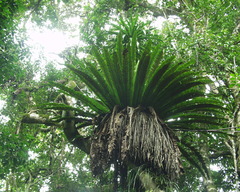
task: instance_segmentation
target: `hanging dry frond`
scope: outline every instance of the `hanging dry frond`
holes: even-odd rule
[[[170,129],[162,121],[158,116],[152,107],[145,108],[141,107],[134,108],[132,107],[128,107],[121,110],[119,107],[115,106],[110,116],[99,126],[98,131],[94,134],[92,142],[91,151],[92,170],[95,175],[101,174],[103,170],[115,161],[124,162],[132,161],[137,164],[145,164],[152,168],[157,172],[165,175],[172,179],[174,179],[180,175],[181,171],[181,165],[179,160],[180,156],[180,152],[176,143],[176,139]]]

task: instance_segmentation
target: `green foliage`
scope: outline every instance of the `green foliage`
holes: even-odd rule
[[[18,81],[22,79],[25,73],[22,65],[19,60],[24,58],[27,54],[26,49],[22,40],[16,35],[17,31],[17,26],[20,21],[19,15],[20,15],[26,10],[25,3],[20,0],[14,1],[10,1],[2,0],[0,3],[0,69],[0,73],[1,77],[0,82],[1,85],[7,82],[12,81]]]
[[[28,143],[24,140],[21,139],[21,137],[11,132],[8,127],[1,125],[0,126],[0,152],[1,150],[0,157],[0,179],[5,179],[9,173],[21,172],[26,164],[28,157],[28,152],[27,154],[28,148]]]
[[[80,91],[76,91],[61,84],[54,82],[50,82],[51,85],[56,87],[60,88],[61,91],[73,97],[74,97],[82,102],[86,105],[90,107],[93,110],[99,113],[103,113],[108,111],[108,110],[105,105],[104,106],[101,102],[97,101],[94,99],[85,95],[81,92]]]
[[[209,178],[209,171],[203,158],[201,154],[197,149],[192,146],[192,144],[185,142],[187,141],[181,140],[181,142],[179,144],[180,150],[183,155],[187,160],[187,161],[199,170],[201,174],[207,178]]]
[[[145,45],[143,53],[138,57],[139,53],[137,46],[137,40],[135,34],[129,43],[125,48],[122,42],[122,36],[118,35],[116,48],[113,53],[105,48],[99,51],[95,46],[93,49],[93,54],[96,58],[97,64],[89,62],[85,63],[81,61],[74,60],[74,66],[67,64],[67,67],[71,69],[89,88],[100,100],[103,106],[107,106],[109,111],[113,109],[116,104],[123,108],[129,106],[133,107],[142,106],[153,106],[162,119],[166,120],[174,118],[176,125],[187,123],[201,122],[212,123],[217,123],[219,117],[212,118],[213,114],[209,113],[198,114],[201,112],[211,111],[217,113],[221,113],[222,106],[220,100],[205,97],[204,90],[198,87],[211,82],[208,78],[199,76],[199,74],[190,70],[192,62],[184,63],[175,61],[174,57],[164,58],[163,52],[159,46],[152,47],[150,42]],[[73,96],[78,94],[63,86],[57,86]],[[83,93],[77,93],[82,95],[78,97],[86,106],[89,102],[85,97],[81,99]],[[89,71],[82,70],[84,65],[88,66]],[[174,128],[175,124],[171,122],[171,127]],[[104,114],[107,111],[97,111]],[[78,64],[78,68],[74,67]]]
[[[230,74],[230,83],[232,83],[228,86],[231,88],[234,88],[234,86],[238,87],[236,89],[240,88],[240,75],[237,73],[233,73],[235,74]]]
[[[139,20],[139,16],[136,14],[137,15],[132,15],[128,18],[125,18],[120,16],[119,20],[117,23],[117,24],[112,23],[111,26],[111,27],[108,33],[117,35],[120,33],[122,34],[123,44],[126,45],[130,42],[133,37],[136,36],[136,39],[138,43],[138,47],[142,48],[143,44],[148,40],[156,38],[155,40],[160,38],[159,37],[158,35],[154,36],[153,33],[154,28],[152,27],[148,27],[150,26],[150,22],[149,21],[145,22]]]
[[[49,128],[44,125],[21,125],[21,115],[29,112],[34,104],[45,103],[39,112],[54,110],[74,110],[77,114],[89,117],[95,116],[99,113],[108,113],[114,104],[127,105],[151,105],[158,111],[158,115],[173,129],[177,131],[177,135],[181,139],[186,133],[186,143],[179,143],[185,156],[190,158],[188,163],[183,157],[183,164],[185,172],[179,183],[179,191],[205,191],[203,182],[200,178],[208,172],[219,190],[228,191],[234,190],[234,172],[233,155],[214,157],[216,153],[232,150],[229,146],[239,148],[239,144],[230,143],[237,137],[229,137],[225,134],[206,134],[210,139],[209,149],[206,149],[210,162],[200,161],[202,153],[201,148],[202,136],[196,132],[222,128],[231,135],[237,136],[237,132],[232,132],[234,128],[228,129],[229,125],[219,127],[218,123],[222,121],[222,115],[226,116],[230,122],[236,122],[234,115],[238,105],[239,91],[239,7],[239,2],[230,0],[182,1],[156,1],[150,5],[145,1],[109,1],[102,0],[91,3],[77,0],[51,1],[25,1],[19,0],[13,1],[1,0],[0,5],[0,70],[1,98],[6,99],[6,105],[0,113],[11,119],[8,123],[0,124],[0,166],[1,178],[5,178],[9,184],[12,191],[26,191],[26,186],[31,185],[30,191],[39,191],[46,178],[50,180],[49,184],[52,190],[58,191],[57,186],[64,183],[63,189],[90,190],[85,188],[88,184],[93,191],[100,190],[102,184],[109,188],[111,173],[100,181],[91,177],[86,160],[82,161],[84,154],[70,153],[60,153],[66,144],[61,129],[51,127],[52,132],[40,132]],[[42,26],[61,29],[68,28],[70,24],[64,21],[76,15],[84,19],[79,28],[82,39],[87,43],[87,47],[80,47],[85,52],[89,52],[89,46],[96,45],[95,50],[91,52],[94,57],[90,56],[84,61],[76,59],[69,68],[74,70],[89,87],[89,89],[81,89],[81,93],[65,88],[62,84],[52,83],[51,86],[56,87],[66,94],[75,96],[78,100],[76,106],[72,107],[50,103],[58,96],[58,91],[54,88],[43,88],[41,83],[35,83],[31,80],[38,69],[25,61],[28,60],[28,51],[25,46],[22,37],[18,35],[19,30],[18,25],[22,18],[28,18]],[[65,70],[56,70],[54,64],[50,64],[42,74],[41,81],[54,82],[59,79],[75,80],[76,75],[71,75]],[[149,24],[154,19],[151,15],[169,18],[158,32],[157,36],[152,37]],[[231,110],[220,115],[222,108],[214,108],[221,103],[218,99],[211,99],[218,96],[225,100],[225,105]],[[75,162],[74,169],[80,173],[78,176],[64,167],[65,162]],[[217,164],[221,167],[221,171],[207,171],[205,165]],[[122,33],[122,40],[120,38],[116,49],[113,34]],[[204,71],[204,76],[210,76],[214,83],[210,82],[207,78],[197,78],[200,74],[193,71]],[[38,158],[30,160],[27,154],[30,150],[38,154]],[[216,86],[210,87],[210,94],[205,93],[204,83]],[[111,49],[99,47],[111,39]],[[62,174],[63,180],[56,172],[61,169],[70,172]],[[114,27],[107,31],[108,23],[119,22]],[[143,23],[137,22],[137,18],[148,20]],[[138,43],[136,47],[130,46],[134,43],[134,37]],[[179,22],[172,21],[173,16],[179,18]],[[14,94],[20,87],[22,91],[18,95]],[[195,163],[199,170],[193,167],[189,162]],[[147,45],[147,39],[152,39],[152,44]],[[153,49],[158,43],[160,48]],[[149,64],[153,65],[151,69],[147,68]],[[15,134],[19,128],[20,135]],[[185,62],[189,60],[195,60],[195,62]],[[56,162],[53,166],[49,162]],[[168,57],[174,54],[175,58]],[[15,168],[14,173],[10,172]]]

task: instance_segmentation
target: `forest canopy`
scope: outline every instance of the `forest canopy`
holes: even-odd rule
[[[0,5],[0,180],[0,191],[58,191],[62,192],[93,191],[197,191],[201,192],[228,191],[239,191],[240,185],[240,60],[239,54],[240,50],[240,5],[239,1],[223,0],[162,0],[126,0],[122,1],[104,0],[68,0],[46,1],[1,0]],[[57,47],[55,52],[47,51],[33,44],[37,40],[46,45],[52,42],[50,47]],[[32,35],[44,31],[50,32],[39,41]]]

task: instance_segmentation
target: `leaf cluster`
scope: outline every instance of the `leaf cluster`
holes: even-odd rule
[[[151,106],[156,110],[161,119],[166,120],[173,119],[175,123],[171,122],[171,126],[180,126],[187,123],[209,123],[216,124],[218,119],[216,114],[220,114],[222,109],[221,103],[218,99],[208,98],[205,94],[203,86],[211,81],[206,77],[200,77],[201,73],[197,72],[191,71],[191,64],[194,62],[184,62],[174,60],[174,56],[165,58],[164,53],[160,46],[152,46],[151,42],[146,43],[142,52],[140,52],[137,46],[137,34],[134,35],[126,47],[123,43],[122,34],[118,35],[116,48],[112,51],[105,48],[100,49],[93,46],[92,53],[96,62],[86,62],[75,59],[74,65],[65,64],[71,70],[85,83],[95,96],[96,98],[89,97],[80,92],[75,91],[62,85],[55,83],[51,84],[57,87],[80,100],[84,104],[98,113],[105,113],[111,111],[116,104],[123,108],[129,106],[133,107],[142,106],[146,107]],[[88,71],[84,69],[87,66]]]

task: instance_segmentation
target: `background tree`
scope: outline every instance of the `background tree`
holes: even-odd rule
[[[31,18],[33,22],[53,28],[64,29],[73,27],[65,19],[76,16],[82,18],[82,22],[78,24],[81,35],[81,40],[85,40],[86,46],[71,50],[74,55],[77,50],[89,53],[93,44],[101,45],[113,38],[109,34],[109,24],[114,23],[119,16],[128,17],[134,14],[138,14],[140,19],[145,19],[151,23],[160,18],[165,19],[165,23],[162,28],[156,29],[157,41],[162,43],[166,54],[175,55],[185,61],[193,57],[197,63],[191,70],[200,70],[213,79],[215,83],[209,85],[207,91],[214,95],[222,97],[230,111],[226,116],[230,122],[226,125],[219,127],[215,126],[203,127],[209,129],[207,138],[206,131],[178,131],[183,138],[193,138],[186,141],[193,144],[204,157],[207,167],[215,163],[222,169],[218,171],[212,171],[211,177],[216,188],[226,191],[237,189],[239,178],[239,144],[238,140],[239,114],[239,59],[238,55],[239,49],[239,3],[230,1],[182,1],[156,1],[151,3],[147,1],[98,1],[94,2],[82,1],[48,1],[26,2],[17,1],[13,2],[1,1],[2,17],[1,24],[1,56],[1,60],[1,70],[2,80],[1,99],[5,100],[5,104],[1,114],[11,119],[9,121],[1,124],[1,136],[5,152],[1,159],[7,159],[15,155],[19,161],[15,166],[14,174],[9,168],[14,166],[10,163],[5,165],[3,181],[7,181],[8,190],[24,190],[20,187],[26,186],[26,182],[31,185],[30,189],[37,191],[44,183],[54,181],[57,188],[57,175],[43,170],[38,171],[40,167],[48,167],[50,161],[46,151],[51,148],[51,153],[56,159],[60,159],[58,155],[59,150],[52,145],[48,148],[34,143],[44,142],[49,143],[52,134],[59,131],[47,131],[50,125],[24,124],[20,123],[23,116],[30,112],[32,118],[38,115],[31,110],[34,103],[53,101],[58,94],[55,89],[48,89],[40,82],[32,81],[33,75],[39,69],[30,64],[26,49],[19,49],[20,45],[25,47],[22,40],[23,35],[18,35],[19,43],[16,44],[16,38],[20,30],[16,26],[22,16]],[[185,172],[179,185],[179,190],[186,191],[202,191],[207,189],[208,183],[202,180],[199,172],[186,162],[184,162]],[[69,80],[77,80],[66,69],[59,71],[55,69],[54,65],[48,65],[47,72],[40,79],[44,81],[63,79],[65,83]],[[91,189],[99,182],[103,185],[110,182],[111,172],[102,177],[101,181],[92,179],[87,171],[82,170],[89,176],[89,180],[84,180]],[[44,160],[36,164],[30,163],[29,151],[33,151],[39,155],[34,161],[39,158]],[[68,172],[70,179],[65,181],[73,181],[80,186],[83,180],[69,175],[75,175]],[[27,180],[29,169],[37,179]],[[24,138],[13,144],[16,137]],[[182,180],[191,184],[181,186]],[[64,170],[69,170],[64,164],[60,164]],[[82,88],[82,82],[76,82],[78,86]],[[216,133],[215,129],[228,134]],[[82,89],[83,93],[88,93],[87,89]],[[83,167],[87,167],[85,158]],[[74,169],[80,169],[77,163]],[[60,166],[52,166],[54,170]],[[156,179],[161,183],[165,180]],[[66,154],[73,153],[65,150]],[[62,141],[55,139],[56,143]],[[37,133],[38,137],[34,137]]]

